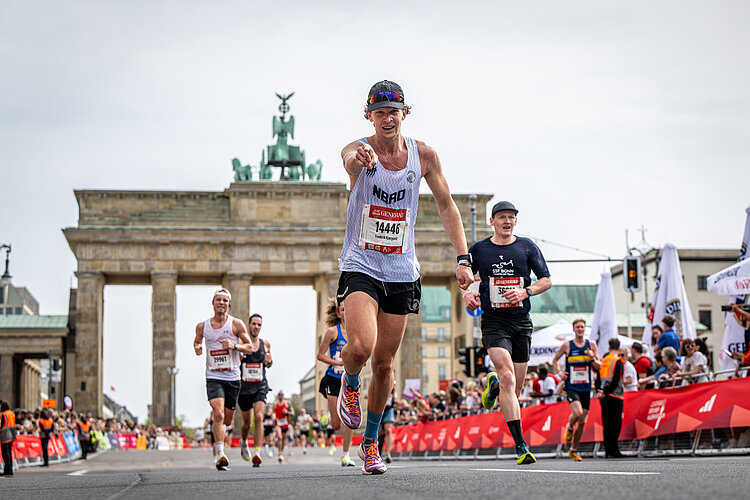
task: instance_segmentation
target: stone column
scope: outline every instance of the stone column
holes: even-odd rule
[[[250,295],[249,290],[252,279],[252,274],[231,273],[227,273],[222,280],[222,286],[228,290],[232,296],[230,311],[230,315],[243,321],[247,327],[249,319],[250,311]]]
[[[325,373],[328,365],[321,363],[316,360],[317,351],[322,341],[322,337],[328,327],[325,322],[329,298],[336,297],[340,272],[337,270],[328,272],[316,276],[313,285],[317,295],[316,320],[316,330],[314,350],[311,354],[311,358],[315,363],[315,383],[314,387],[315,397],[315,410],[325,412],[328,408],[326,399],[318,392],[320,381]]]
[[[176,288],[178,273],[171,271],[155,271],[151,273],[152,295],[152,344],[153,348],[152,357],[152,403],[151,412],[152,422],[156,425],[170,425],[172,416],[172,391],[171,376],[167,369],[175,367],[176,343],[175,332],[176,310]]]
[[[0,398],[9,402],[12,409],[14,409],[18,406],[17,395],[15,392],[16,383],[15,385],[16,378],[14,375],[14,358],[13,354],[5,354],[0,357]]]
[[[420,314],[409,314],[405,334],[400,349],[400,372],[401,380],[408,379],[422,379],[421,334],[422,323]],[[404,388],[399,385],[399,389]]]
[[[74,408],[80,412],[90,412],[95,416],[101,416],[103,405],[102,359],[103,347],[102,341],[103,299],[104,277],[100,271],[80,271],[76,273],[78,281],[78,289],[76,295],[76,312],[75,354]]]
[[[230,315],[243,321],[246,327],[248,326],[250,312],[250,286],[252,279],[252,274],[232,273],[230,272],[225,275],[222,281],[222,286],[231,292],[232,297],[230,309]],[[241,437],[241,428],[243,421],[241,413],[237,405],[234,417],[233,423],[235,431],[233,437]],[[242,353],[240,353],[240,359],[242,359]]]

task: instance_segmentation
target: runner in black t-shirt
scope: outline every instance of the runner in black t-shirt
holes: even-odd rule
[[[467,309],[475,310],[481,301],[483,312],[481,323],[483,345],[487,350],[497,373],[491,372],[487,378],[487,386],[482,395],[482,403],[486,409],[492,409],[499,395],[502,412],[516,445],[518,465],[532,463],[537,461],[523,440],[518,399],[523,386],[530,354],[531,335],[533,328],[529,314],[530,308],[530,296],[542,293],[551,287],[550,274],[540,250],[530,239],[513,235],[518,211],[509,201],[501,201],[494,205],[489,223],[494,227],[494,235],[473,244],[469,251],[472,258],[472,270],[479,273],[480,279],[479,293],[465,292],[464,297]],[[538,281],[531,284],[531,272],[537,277]]]

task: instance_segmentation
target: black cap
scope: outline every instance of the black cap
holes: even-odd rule
[[[505,210],[509,210],[514,211],[517,215],[518,211],[512,203],[508,201],[500,201],[493,206],[492,213],[492,217],[494,217],[495,213]]]
[[[396,83],[388,80],[384,80],[374,84],[368,93],[366,101],[368,110],[372,111],[380,108],[387,107],[402,109],[404,108],[405,97],[402,88]],[[374,94],[381,92],[389,92],[387,91],[398,93],[402,98],[403,102],[393,101],[386,101],[376,102],[372,104],[369,104],[370,97]]]

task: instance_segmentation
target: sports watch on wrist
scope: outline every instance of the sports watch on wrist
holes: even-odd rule
[[[526,292],[529,297],[532,296],[532,289],[530,287],[526,287],[525,290]]]

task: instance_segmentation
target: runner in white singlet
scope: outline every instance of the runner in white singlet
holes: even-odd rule
[[[204,340],[206,349],[206,389],[213,416],[213,435],[215,442],[215,465],[218,470],[226,470],[229,461],[223,451],[226,439],[225,426],[231,425],[235,410],[240,386],[240,351],[248,355],[254,351],[244,322],[227,314],[231,303],[231,295],[226,289],[220,289],[214,293],[212,300],[214,314],[212,318],[197,324],[193,345],[196,355],[202,355]]]
[[[419,141],[401,135],[401,125],[409,111],[402,88],[396,83],[385,80],[375,84],[368,93],[364,117],[374,125],[374,135],[350,143],[342,151],[343,165],[350,179],[351,194],[349,198],[345,239],[339,262],[341,273],[337,299],[346,306],[346,323],[348,327],[348,342],[341,354],[345,369],[337,407],[342,423],[355,430],[361,423],[359,373],[370,357],[373,372],[368,393],[368,408],[364,438],[359,454],[364,461],[363,474],[383,474],[387,469],[378,452],[377,435],[385,405],[392,387],[393,361],[405,331],[408,313],[418,314],[421,297],[420,270],[414,248],[414,229],[417,215],[420,181],[424,177],[433,194],[445,230],[446,244],[450,243],[458,256],[456,274],[460,287],[465,290],[474,281],[460,212],[453,200],[435,149]]]

